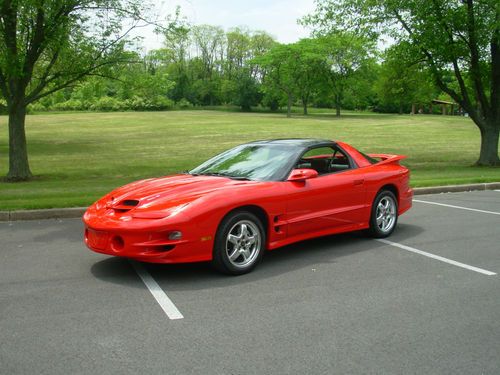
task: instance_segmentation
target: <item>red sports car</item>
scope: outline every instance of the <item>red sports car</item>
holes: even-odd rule
[[[291,243],[320,236],[366,229],[375,237],[385,237],[393,233],[399,216],[411,207],[413,192],[409,185],[409,170],[398,163],[404,156],[381,154],[366,155],[345,143],[318,139],[281,139],[250,142],[224,152],[186,173],[138,181],[116,189],[91,205],[84,215],[86,245],[96,252],[148,262],[169,263],[211,261],[218,270],[231,274],[241,274],[251,271],[260,261],[265,250],[272,250]]]

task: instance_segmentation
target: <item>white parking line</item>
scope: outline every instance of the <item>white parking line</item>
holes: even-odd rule
[[[141,264],[135,261],[130,260],[131,264],[148,289],[164,311],[171,320],[180,319],[184,318],[183,316],[174,304],[150,274],[146,270]]]
[[[377,241],[411,252],[425,256],[434,259],[463,268],[476,272],[486,275],[491,276],[496,275],[496,273],[476,267],[472,266],[462,263],[446,258],[436,255],[404,245],[397,243],[384,239],[377,239]]]
[[[434,202],[429,201],[419,200],[413,199],[413,202],[423,203],[441,206],[465,210],[478,212],[491,214],[496,215],[500,215],[500,212],[498,212],[483,210],[470,208],[459,206],[452,205]]]

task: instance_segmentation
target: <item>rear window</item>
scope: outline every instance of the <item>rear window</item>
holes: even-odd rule
[[[367,159],[371,164],[375,164],[379,162],[380,161],[376,159],[371,157],[368,155],[362,152],[360,152],[361,155],[365,157],[365,159]]]

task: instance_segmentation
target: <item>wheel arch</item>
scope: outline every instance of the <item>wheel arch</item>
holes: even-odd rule
[[[375,196],[375,197],[381,192],[385,190],[392,192],[396,198],[396,200],[399,207],[399,202],[400,198],[399,191],[396,185],[392,184],[388,183],[390,184],[386,184],[379,188]]]
[[[234,207],[223,216],[217,226],[217,230],[215,235],[215,239],[213,243],[212,254],[212,263],[217,270],[232,275],[238,275],[249,272],[259,263],[262,258],[263,254],[267,248],[267,238],[269,231],[268,227],[269,223],[267,212],[262,207],[254,205],[244,205],[242,206]],[[249,213],[255,216],[260,222],[264,231],[263,235],[264,239],[261,243],[261,247],[257,256],[247,268],[239,269],[235,264],[228,264],[227,256],[226,254],[226,259],[218,247],[219,237],[225,221],[231,216],[242,212]]]
[[[245,211],[254,214],[261,222],[265,231],[266,240],[268,239],[269,231],[269,219],[267,211],[261,207],[257,205],[242,205],[244,206],[239,206],[232,209],[225,214],[221,219],[217,226],[217,231],[219,230],[220,226],[226,217],[236,212],[241,212]]]

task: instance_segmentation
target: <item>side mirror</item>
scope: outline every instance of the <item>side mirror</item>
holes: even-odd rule
[[[303,182],[308,179],[315,178],[318,176],[318,172],[316,170],[312,169],[293,169],[288,178],[287,181],[298,182]]]

